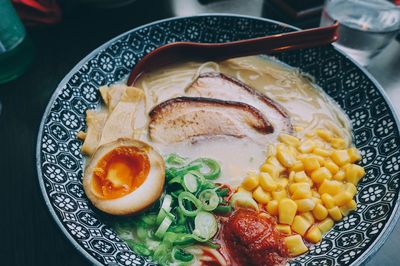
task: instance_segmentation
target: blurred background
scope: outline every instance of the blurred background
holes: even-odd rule
[[[319,26],[324,5],[324,0],[130,0],[0,0],[0,138],[7,143],[0,144],[2,154],[1,161],[3,166],[13,168],[6,172],[13,175],[5,177],[0,168],[0,177],[7,180],[6,187],[11,193],[0,193],[0,200],[7,208],[1,220],[2,239],[0,250],[0,265],[86,265],[87,261],[78,253],[62,234],[52,219],[43,201],[37,180],[35,161],[35,151],[36,139],[41,117],[52,93],[64,76],[85,56],[103,43],[120,34],[141,25],[168,17],[196,15],[202,13],[233,13],[268,18],[284,22],[304,29]],[[397,29],[389,29],[383,45],[371,48],[366,61],[359,60],[382,85],[396,106],[400,109],[400,39]],[[400,229],[399,225],[379,253],[367,265],[393,265],[393,258],[400,259],[396,246],[400,246]],[[4,39],[11,40],[10,33],[12,29],[19,38],[16,47],[8,48]],[[11,2],[23,24],[18,24],[17,20],[10,15]],[[9,149],[18,151],[21,157],[6,156]],[[393,10],[394,5],[400,5],[400,0],[392,1],[388,10]],[[1,79],[1,74],[8,75]],[[325,6],[325,12],[330,10]]]

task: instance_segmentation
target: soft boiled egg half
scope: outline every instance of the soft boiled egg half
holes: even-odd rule
[[[145,209],[158,200],[162,193],[165,179],[165,165],[162,156],[149,145],[140,141],[129,139],[119,139],[113,142],[100,146],[91,159],[86,168],[83,180],[83,186],[86,194],[91,202],[99,209],[104,212],[115,215],[128,215],[136,213]]]

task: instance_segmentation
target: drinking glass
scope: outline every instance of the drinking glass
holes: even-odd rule
[[[321,26],[331,25],[337,20],[339,23],[339,40],[333,44],[354,59],[359,63],[364,66],[368,65],[369,61],[389,44],[391,40],[395,37],[400,28],[400,8],[395,6],[394,4],[386,0],[326,0],[321,19]]]
[[[33,58],[33,47],[28,37],[27,38],[25,29],[10,1],[8,0],[0,0],[0,84],[7,82],[21,75],[31,63]]]

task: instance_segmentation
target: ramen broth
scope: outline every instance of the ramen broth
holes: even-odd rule
[[[253,56],[233,59],[220,62],[189,62],[168,66],[158,70],[143,74],[135,85],[144,91],[146,99],[143,115],[137,115],[145,120],[149,112],[154,106],[168,99],[185,95],[185,90],[201,73],[210,72],[220,72],[237,79],[250,86],[274,100],[286,109],[297,135],[301,138],[304,134],[318,128],[325,128],[336,133],[347,141],[347,143],[351,143],[351,128],[347,117],[339,107],[319,88],[297,70],[267,57]],[[246,138],[238,138],[223,136],[206,137],[192,142],[188,141],[169,144],[163,144],[152,141],[148,136],[147,125],[148,121],[140,121],[144,126],[138,129],[135,137],[145,141],[158,148],[163,155],[174,153],[191,158],[206,157],[213,158],[220,162],[222,169],[222,174],[217,182],[228,184],[236,188],[248,171],[257,169],[265,159],[268,148],[276,139],[280,132],[276,129],[269,139],[269,143],[257,143]],[[267,117],[273,125],[274,120]]]

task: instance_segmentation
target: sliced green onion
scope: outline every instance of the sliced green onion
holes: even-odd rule
[[[149,214],[145,215],[142,215],[141,217],[141,221],[147,225],[151,226],[155,224],[156,222],[157,215],[155,214]]]
[[[216,219],[213,214],[209,212],[201,211],[196,215],[195,220],[195,228],[193,231],[193,237],[198,241],[203,242],[207,241],[213,237],[217,232],[218,228],[218,225]]]
[[[216,249],[220,248],[221,247],[220,244],[209,241],[205,242],[204,244],[211,248]]]
[[[232,207],[230,206],[225,206],[222,205],[218,206],[215,210],[214,208],[214,212],[221,214],[226,214],[232,212]]]
[[[215,189],[216,187],[216,185],[215,184],[211,182],[206,181],[202,183],[201,190],[211,189]]]
[[[172,154],[168,155],[167,160],[166,158],[165,162],[168,168],[169,167],[178,167],[178,168],[183,166],[187,163],[187,159],[178,155],[179,154]]]
[[[176,211],[178,217],[177,220],[177,224],[181,225],[185,225],[186,223],[187,218],[186,218],[185,214],[184,214],[182,209],[179,207],[178,208],[177,206]]]
[[[213,180],[219,177],[221,170],[220,166],[215,160],[207,158],[200,158],[191,162],[190,165],[198,165],[200,166],[198,170],[197,171],[201,174],[207,179],[209,179]]]
[[[196,176],[189,172],[190,173],[185,174],[183,178],[183,185],[185,189],[186,190],[192,193],[196,192],[199,186],[198,182],[198,178]]]
[[[192,254],[185,251],[181,249],[175,249],[174,253],[174,257],[177,261],[178,260],[185,262],[189,262],[193,260],[194,256]]]
[[[172,200],[172,196],[168,194],[167,193],[164,197],[163,201],[161,205],[160,210],[157,216],[156,220],[156,224],[160,224],[163,220],[167,214],[171,209]]]
[[[179,194],[183,192],[185,190],[182,189],[181,189],[171,192],[171,196],[174,198],[178,198]]]
[[[155,236],[158,238],[162,239],[165,234],[172,223],[173,221],[170,216],[166,216],[163,220],[158,228],[155,233]]]
[[[229,195],[230,190],[228,188],[222,188],[224,189],[219,189],[215,192],[221,197],[225,197]]]
[[[132,248],[136,253],[142,256],[147,256],[151,255],[151,251],[143,244],[139,243],[135,243]]]
[[[169,179],[168,184],[172,184],[176,183],[181,184],[182,182],[182,176],[177,176],[173,177],[170,181]]]
[[[169,232],[180,233],[186,233],[187,231],[185,226],[183,225],[171,225],[169,229],[168,230]]]
[[[198,197],[202,204],[202,209],[206,211],[211,211],[218,207],[219,203],[220,203],[220,199],[215,190],[209,189],[208,189],[201,192]]]
[[[169,259],[171,256],[171,252],[172,244],[168,242],[162,242],[155,250],[153,256],[155,260],[161,264],[165,265],[168,264]]]
[[[180,246],[192,244],[196,241],[195,240],[191,234],[179,234],[177,238],[174,243],[176,245],[180,245]]]
[[[147,238],[148,234],[147,235],[148,229],[143,226],[138,226],[136,231],[137,235],[138,238],[142,240],[145,240]]]
[[[186,191],[179,194],[178,199],[178,203],[180,208],[184,215],[191,217],[192,217],[196,216],[199,211],[201,207],[201,203],[194,195]],[[193,204],[195,208],[195,210],[192,210],[185,207],[184,200],[187,200],[188,202]]]
[[[173,244],[176,240],[178,238],[178,234],[177,234],[173,232],[169,232],[167,231],[164,236],[163,238],[163,242],[169,242]]]

